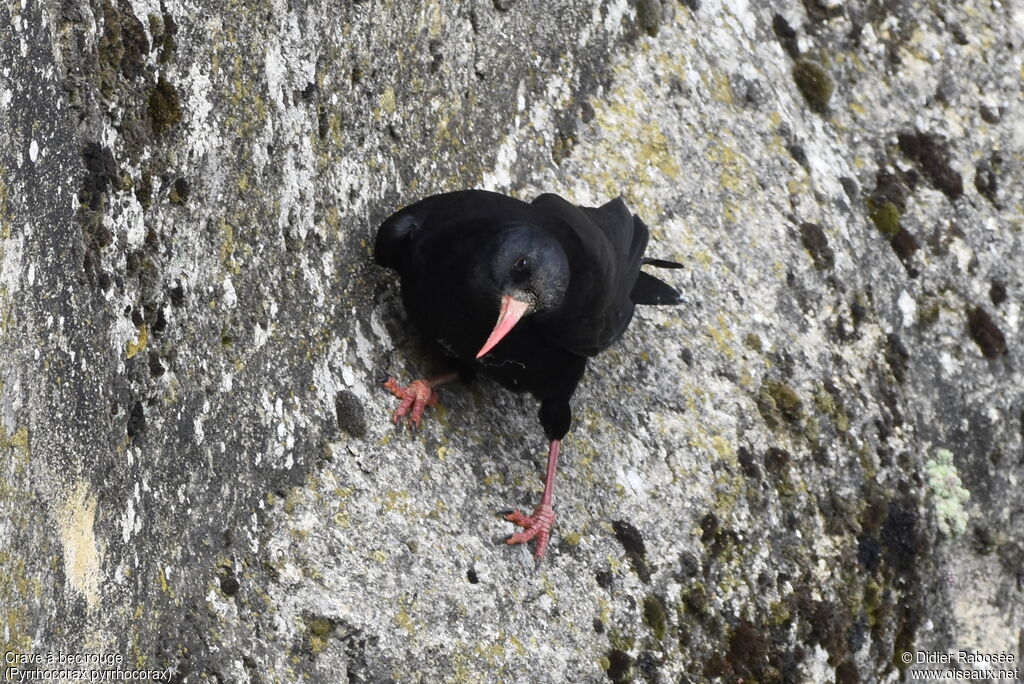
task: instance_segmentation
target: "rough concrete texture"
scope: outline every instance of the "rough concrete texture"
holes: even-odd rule
[[[1024,259],[1024,8],[988,0],[784,0],[497,1],[375,1],[9,0],[0,6],[0,388],[0,632],[4,651],[121,653],[128,667],[173,668],[178,682],[425,681],[877,682],[906,680],[905,650],[1015,653],[1024,641],[1024,378],[1020,369]],[[580,390],[555,497],[560,520],[547,561],[535,572],[527,549],[496,544],[512,529],[495,511],[536,503],[546,450],[531,398],[509,395],[487,381],[448,389],[417,435],[394,429],[384,377],[411,378],[432,368],[404,323],[393,277],[370,262],[375,225],[392,210],[432,192],[477,185],[529,198],[545,190],[593,204],[619,194],[654,228],[650,252],[688,265],[670,276],[691,300],[687,306],[641,310],[622,342],[595,360]]]

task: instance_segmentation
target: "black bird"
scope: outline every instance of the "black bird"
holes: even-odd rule
[[[643,258],[649,235],[646,225],[617,198],[598,208],[577,206],[553,194],[543,194],[530,203],[488,191],[467,190],[431,196],[394,213],[378,229],[374,254],[376,262],[399,272],[404,307],[426,343],[447,360],[451,371],[401,387],[392,377],[385,386],[403,401],[393,416],[396,422],[406,414],[415,427],[427,406],[438,403],[435,387],[458,378],[467,381],[480,371],[514,392],[528,391],[541,401],[538,417],[550,444],[543,498],[530,517],[517,510],[505,517],[525,529],[505,540],[512,545],[536,539],[535,556],[538,561],[544,556],[555,517],[551,499],[561,440],[571,427],[570,400],[590,358],[620,339],[631,320],[635,304],[677,304],[683,300],[675,289],[640,269],[642,264],[681,269],[680,263]]]

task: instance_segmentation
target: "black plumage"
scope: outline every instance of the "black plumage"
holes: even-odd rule
[[[587,360],[617,341],[628,327],[636,304],[675,304],[681,301],[678,291],[640,269],[643,264],[677,269],[680,264],[643,257],[649,235],[646,225],[617,198],[598,208],[576,206],[553,194],[543,194],[530,203],[492,192],[469,190],[431,196],[396,212],[379,227],[375,248],[375,260],[399,272],[404,308],[425,341],[466,381],[480,371],[512,391],[528,391],[540,400],[539,420],[551,445],[544,499],[532,517],[517,512],[508,518],[528,529],[509,540],[513,543],[537,537],[536,556],[542,557],[554,517],[550,501],[559,442],[571,427],[570,399],[585,371]],[[389,388],[404,400],[395,419],[409,412],[416,423],[426,406],[437,401],[432,388],[455,377],[448,373],[403,389],[390,379]]]

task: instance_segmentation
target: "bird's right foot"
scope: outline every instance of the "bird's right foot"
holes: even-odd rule
[[[436,405],[439,400],[438,394],[434,391],[432,382],[427,379],[417,379],[405,387],[401,386],[395,378],[389,378],[385,384],[385,388],[402,400],[400,404],[393,414],[393,422],[397,424],[402,417],[408,417],[409,424],[414,428],[419,425],[426,407]]]
[[[420,424],[425,407],[437,405],[440,399],[434,390],[441,385],[451,382],[458,378],[458,374],[454,372],[450,372],[416,380],[405,387],[400,386],[395,378],[389,378],[385,384],[386,388],[403,401],[393,414],[393,422],[397,423],[401,418],[408,416],[409,423],[415,428]]]

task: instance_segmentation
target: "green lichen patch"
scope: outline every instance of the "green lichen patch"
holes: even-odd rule
[[[835,394],[824,387],[814,395],[814,399],[815,405],[819,412],[831,418],[833,425],[838,432],[845,433],[849,431],[850,425],[850,419],[836,392]]]
[[[651,630],[658,641],[663,641],[666,635],[667,627],[667,614],[663,603],[660,598],[652,594],[645,597],[643,603],[643,621]]]
[[[162,134],[168,131],[180,122],[182,118],[182,113],[179,95],[175,86],[161,76],[156,85],[149,90],[148,99],[148,114],[150,122],[155,133]]]
[[[335,632],[337,628],[337,622],[324,616],[307,614],[303,616],[303,620],[305,629],[305,644],[312,655],[316,656],[323,652],[327,647],[328,641]]]
[[[901,229],[900,221],[901,219],[901,210],[894,202],[886,200],[879,202],[873,197],[866,200],[869,217],[879,231],[888,238],[894,237]]]
[[[948,536],[957,536],[965,532],[969,516],[964,507],[970,496],[970,492],[963,487],[959,474],[953,461],[953,453],[946,449],[940,449],[935,452],[935,458],[928,460],[924,466],[930,490],[934,498],[939,530]]]
[[[781,381],[773,380],[767,380],[762,385],[758,393],[756,401],[759,412],[769,428],[776,429],[787,423],[796,424],[800,422],[803,416],[803,404],[796,392],[787,384]]]
[[[826,69],[820,62],[805,57],[796,60],[792,70],[792,74],[798,88],[810,107],[818,113],[824,113],[833,94],[835,86],[834,82]]]

